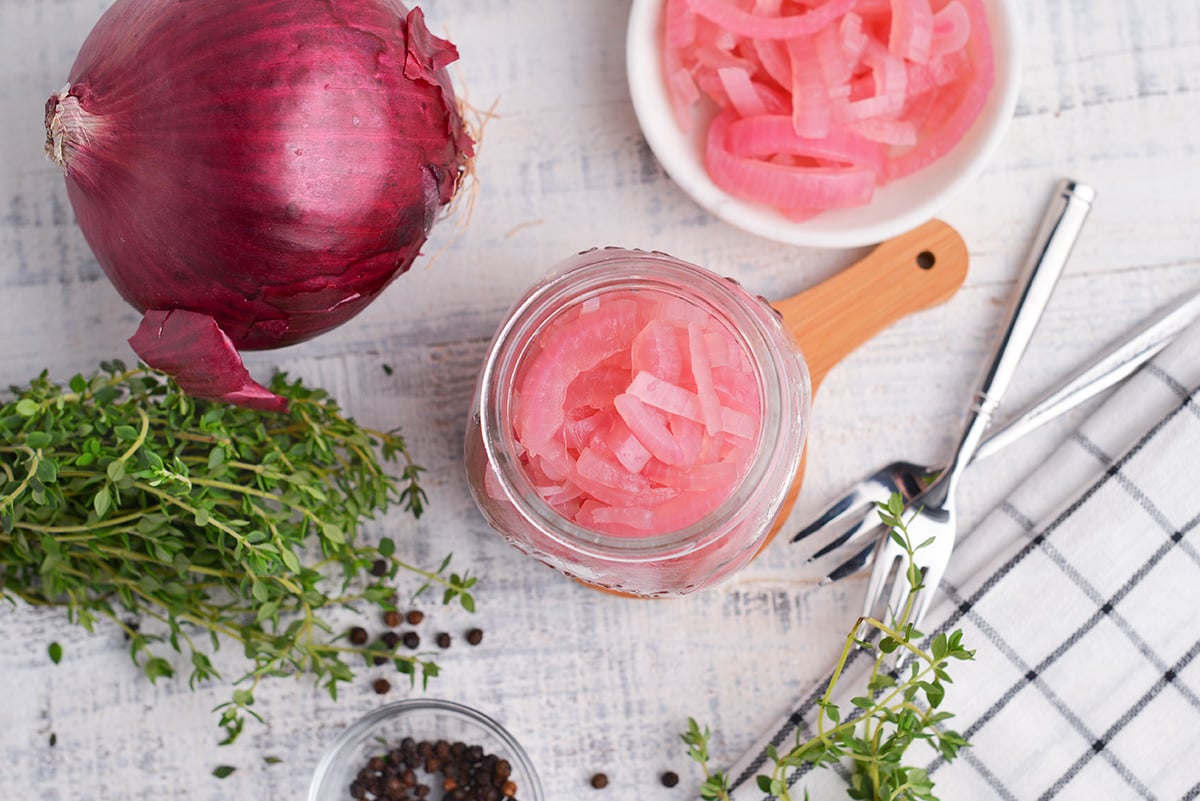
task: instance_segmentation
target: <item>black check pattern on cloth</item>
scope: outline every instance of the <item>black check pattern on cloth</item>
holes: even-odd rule
[[[963,628],[966,645],[977,649],[976,661],[956,666],[944,706],[957,714],[949,723],[973,744],[946,765],[932,749],[909,755],[910,764],[927,765],[942,800],[996,798],[1018,801],[1049,799],[1200,799],[1200,325],[1193,327],[1109,398],[1068,441],[975,529],[960,540],[924,629],[930,633]],[[764,801],[754,777],[770,768],[763,752],[769,742],[782,750],[811,732],[824,682],[809,693],[729,771],[736,801]],[[813,799],[845,798],[845,771],[809,770],[791,777],[798,798],[801,784]],[[856,651],[841,681],[849,696],[862,687],[869,660]]]

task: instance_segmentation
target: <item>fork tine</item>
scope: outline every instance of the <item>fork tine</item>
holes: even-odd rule
[[[824,510],[816,519],[800,530],[797,534],[792,537],[791,542],[796,543],[812,535],[817,531],[834,522],[842,519],[859,509],[862,504],[855,504],[855,497],[858,493],[852,490]]]
[[[885,621],[890,623],[898,618],[910,589],[907,579],[906,565],[901,564],[895,572],[895,576],[890,586],[887,611],[891,615],[891,620]],[[920,604],[923,596],[927,594],[921,589],[916,600],[916,604]],[[915,614],[908,619],[915,625],[917,621]]]
[[[899,582],[892,579],[896,571],[897,555],[890,549],[883,547],[876,555],[875,562],[870,573],[868,584],[863,606],[863,615],[886,621],[887,608],[883,609],[881,615],[876,615],[877,607],[887,587]]]
[[[862,510],[859,518],[851,523],[844,531],[806,559],[805,564],[811,563],[847,545],[857,541],[863,531],[870,531],[873,527],[870,523],[870,508]]]
[[[828,574],[820,583],[824,585],[838,581],[861,570],[866,564],[877,543],[878,537],[871,539],[868,544]]]

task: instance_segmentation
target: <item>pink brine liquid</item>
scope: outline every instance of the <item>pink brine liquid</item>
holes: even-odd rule
[[[745,475],[755,453],[761,425],[761,401],[758,380],[749,355],[726,324],[699,306],[658,290],[616,290],[595,295],[568,307],[535,335],[516,374],[512,394],[511,432],[519,462],[535,491],[555,512],[587,529],[616,537],[649,537],[672,533],[695,523],[727,501]],[[496,499],[504,495],[489,472],[487,493]]]

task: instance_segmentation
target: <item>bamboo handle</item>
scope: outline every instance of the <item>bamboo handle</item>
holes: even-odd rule
[[[911,231],[882,243],[861,260],[827,280],[794,296],[772,303],[796,338],[809,368],[814,391],[830,370],[851,352],[881,331],[908,314],[946,301],[959,289],[966,277],[968,262],[967,247],[956,230],[944,222],[933,220]]]

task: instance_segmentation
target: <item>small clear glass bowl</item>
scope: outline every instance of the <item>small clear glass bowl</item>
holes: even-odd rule
[[[511,767],[510,779],[518,787],[512,801],[545,801],[539,779],[525,750],[499,723],[478,711],[457,703],[434,699],[411,699],[388,704],[372,711],[349,726],[337,739],[318,764],[309,788],[308,801],[353,801],[349,786],[372,757],[383,756],[390,750],[399,747],[404,737],[434,742],[442,740],[480,746],[484,752],[508,761]],[[426,801],[441,801],[443,794],[440,778],[420,772],[417,779],[432,787]]]

